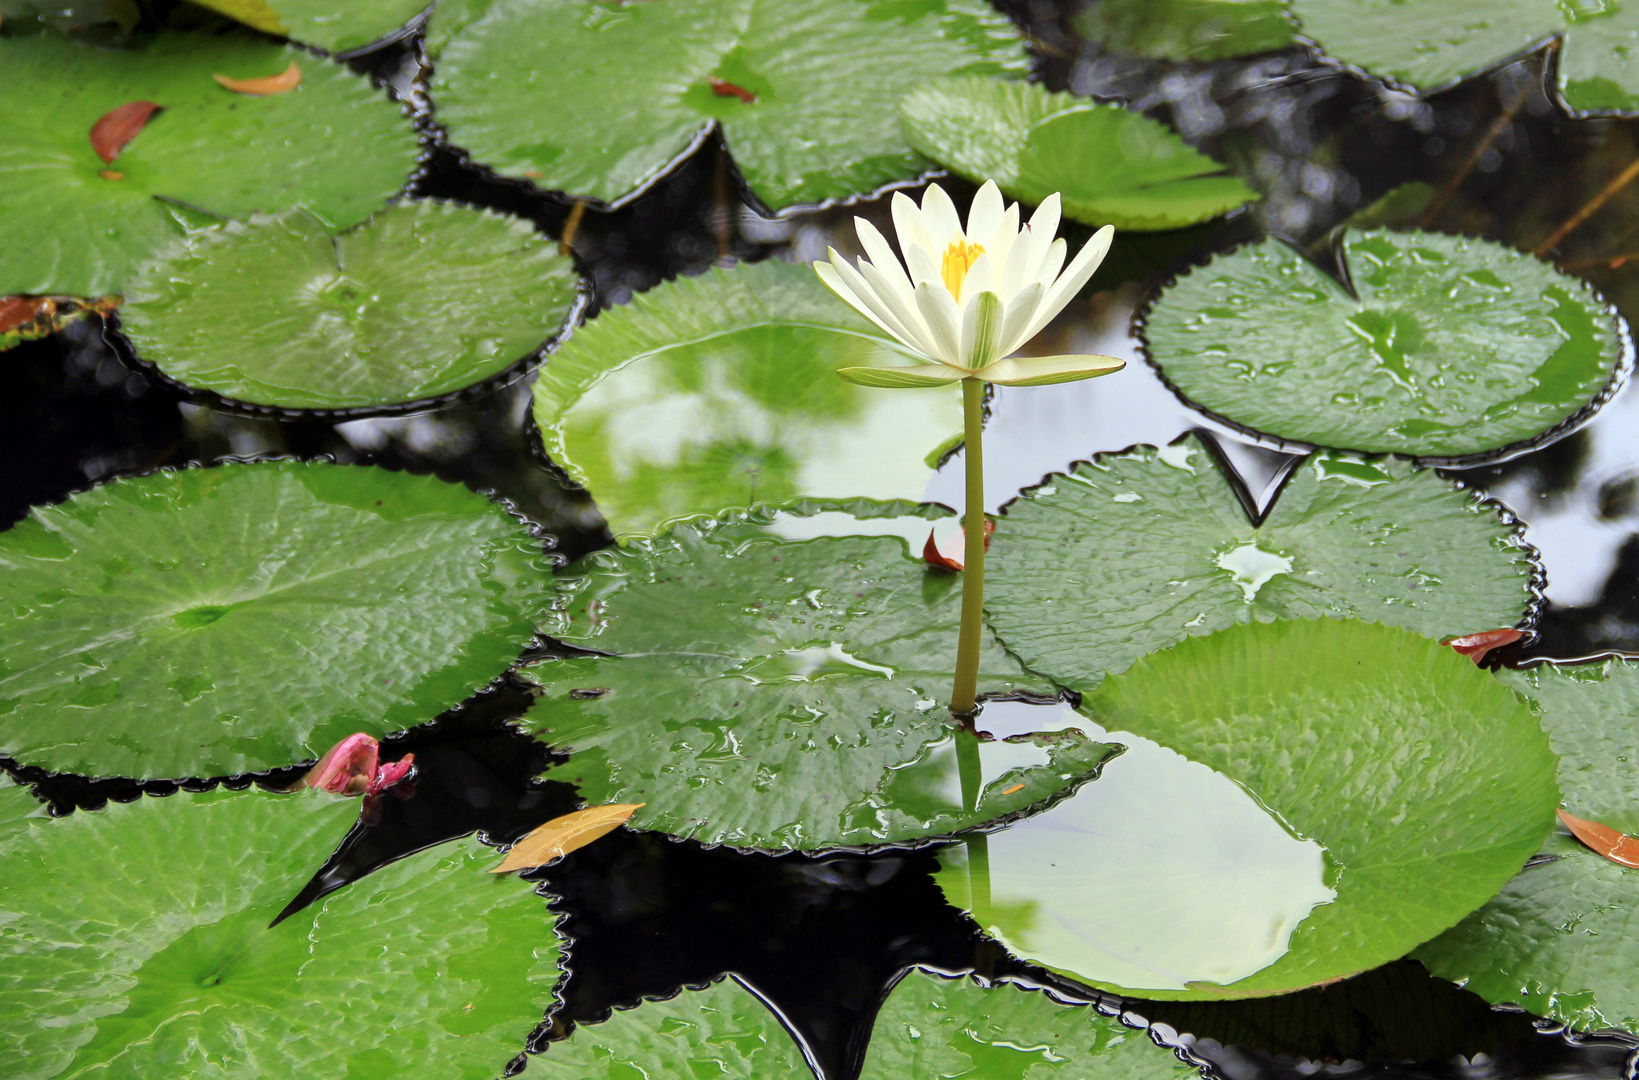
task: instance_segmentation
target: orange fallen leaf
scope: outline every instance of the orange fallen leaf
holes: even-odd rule
[[[89,139],[94,150],[105,164],[111,164],[128,143],[136,137],[155,113],[161,110],[163,106],[147,101],[133,101],[119,106],[109,111],[97,120],[90,130]]]
[[[507,854],[502,864],[492,869],[491,874],[538,867],[587,845],[616,829],[630,819],[635,810],[646,804],[611,804],[581,810],[553,819],[538,827],[516,843]]]
[[[219,73],[213,75],[214,79],[225,88],[231,91],[250,96],[270,96],[284,93],[294,89],[300,84],[302,76],[297,63],[293,61],[286,70],[278,75],[243,79],[235,79]]]
[[[1559,818],[1579,841],[1596,853],[1617,864],[1632,868],[1639,868],[1639,839],[1627,836],[1606,825],[1574,817],[1562,809],[1558,813]]]
[[[1017,783],[1002,791],[999,795],[1009,795],[1023,789],[1025,785],[1022,783]]]
[[[734,83],[710,75],[708,81],[714,94],[721,97],[734,96],[747,105],[757,103],[758,98],[756,94],[749,90]]]
[[[1508,627],[1449,639],[1444,643],[1459,653],[1470,657],[1476,664],[1480,663],[1491,650],[1518,641],[1524,636],[1522,631],[1513,627]]]
[[[956,572],[963,571],[963,564],[960,560],[949,557],[941,553],[935,541],[934,532],[930,530],[930,535],[924,546],[923,556],[926,563],[935,568]],[[985,547],[987,551],[996,528],[995,523],[987,517],[985,523]],[[965,539],[965,526],[962,533]]]
[[[32,323],[43,317],[47,317],[55,310],[55,303],[48,297],[20,296],[0,297],[0,333],[5,333]]]

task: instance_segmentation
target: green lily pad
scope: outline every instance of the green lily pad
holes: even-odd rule
[[[1117,54],[1183,62],[1208,62],[1291,48],[1295,42],[1295,31],[1284,0],[1104,0],[1076,17],[1076,25],[1084,37],[1102,42],[1104,49]]]
[[[572,757],[544,775],[576,784],[588,803],[643,803],[630,824],[708,843],[764,849],[815,849],[900,843],[954,832],[1046,804],[1090,778],[1115,749],[1077,734],[979,744],[984,784],[975,807],[962,800],[947,709],[956,645],[960,592],[956,575],[929,570],[893,536],[831,536],[795,542],[748,538],[732,517],[722,538],[711,519],[683,523],[657,538],[590,555],[563,577],[559,610],[545,631],[565,642],[611,655],[549,660],[521,673],[541,686],[541,697],[520,724]],[[991,640],[982,656],[980,691],[994,693],[1045,691]]]
[[[498,0],[444,45],[430,93],[452,141],[502,175],[533,180],[538,186],[618,206],[664,174],[718,125],[750,190],[768,209],[843,198],[917,177],[929,167],[901,138],[891,106],[901,95],[929,78],[950,73],[1019,74],[1027,67],[1022,43],[1009,21],[979,0],[842,0],[818,6],[802,0],[679,0],[643,5],[575,0]],[[433,12],[432,33],[438,36],[441,11]]]
[[[910,1078],[942,1078],[1047,1080],[1051,1077],[1098,1077],[1102,1080],[1193,1080],[1202,1074],[1153,1042],[1144,1032],[1132,1029],[1090,1007],[1058,1004],[1044,993],[1001,984],[986,989],[970,979],[950,979],[913,969],[896,985],[876,1018],[861,1080],[906,1080]]]
[[[31,820],[48,818],[46,807],[25,787],[17,785],[8,777],[0,776],[0,844],[13,833],[23,830]]]
[[[1084,697],[1081,710],[1105,730],[1144,736],[1242,785],[1296,837],[1323,846],[1332,901],[1317,904],[1292,931],[1289,919],[1266,923],[1271,938],[1290,932],[1289,949],[1261,970],[1226,980],[1193,978],[1180,987],[1110,983],[1078,962],[1108,954],[1089,944],[1123,941],[1123,926],[1073,886],[1106,869],[1087,857],[1076,831],[1111,829],[1110,817],[1077,815],[1078,803],[1098,792],[1096,784],[1049,812],[988,838],[988,924],[1017,954],[1097,986],[1156,1000],[1274,995],[1344,977],[1398,958],[1486,903],[1542,844],[1558,801],[1553,756],[1536,718],[1520,699],[1458,653],[1425,638],[1381,624],[1319,619],[1238,626],[1149,655]],[[1267,851],[1250,837],[1208,841],[1196,872],[1173,890],[1199,889],[1230,844]],[[1165,859],[1167,836],[1127,838],[1135,846],[1150,838]],[[940,878],[970,880],[951,866]],[[1236,893],[1216,890],[1208,894],[1221,903]],[[1018,855],[1008,848],[1019,833]]]
[[[1143,330],[1151,358],[1181,395],[1236,424],[1289,439],[1346,449],[1450,457],[1493,451],[1540,435],[1588,407],[1608,387],[1625,350],[1615,315],[1588,285],[1527,254],[1484,240],[1420,232],[1348,233],[1342,251],[1358,298],[1282,242],[1267,240],[1224,255],[1179,280],[1157,298]]]
[[[1557,3],[1553,0],[1288,0],[1304,35],[1317,41],[1333,57],[1423,91],[1433,90],[1492,66],[1557,34],[1563,37],[1557,70],[1559,94],[1571,109],[1582,112],[1631,111],[1639,106],[1639,14],[1626,4]]]
[[[633,1009],[615,1011],[609,1020],[595,1025],[578,1025],[569,1039],[549,1045],[541,1064],[547,1074],[586,1080],[629,1080],[633,1077],[710,1077],[714,1080],[797,1080],[811,1076],[800,1049],[767,1006],[733,979],[724,978],[702,990],[686,990],[669,999],[645,1002]]]
[[[427,8],[427,0],[347,0],[346,4],[331,0],[199,0],[202,5],[266,33],[281,35],[336,53],[360,49],[391,35]]]
[[[1622,867],[1590,851],[1561,828],[1548,838],[1540,853],[1555,860],[1526,869],[1481,909],[1413,955],[1437,975],[1459,981],[1492,1003],[1517,1003],[1530,1012],[1586,1030],[1618,1028],[1639,1034],[1639,870]],[[1569,814],[1639,836],[1639,770],[1634,764],[1636,718],[1639,714],[1639,664],[1614,660],[1591,666],[1497,672],[1500,680],[1532,698],[1559,760],[1559,781]]]
[[[1145,447],[1099,458],[1022,495],[1000,519],[989,561],[987,608],[995,632],[1028,667],[1082,691],[1152,650],[1241,623],[1321,616],[1375,620],[1433,637],[1445,637],[1516,624],[1531,602],[1531,561],[1514,528],[1490,508],[1428,470],[1416,470],[1403,460],[1318,454],[1296,469],[1261,525],[1251,524],[1214,457],[1192,436],[1161,450]]]
[[[488,211],[430,202],[406,202],[390,207],[355,229],[333,237],[322,221],[300,208],[195,234],[140,271],[128,290],[120,324],[140,356],[180,383],[244,402],[289,408],[347,409],[403,403],[454,392],[502,373],[557,333],[578,307],[578,278],[572,262],[526,222]]]
[[[1007,195],[1035,205],[1054,192],[1061,193],[1064,215],[1082,222],[1131,230],[1171,229],[1208,220],[1255,199],[1257,194],[1211,159],[1188,146],[1164,125],[1117,106],[1047,91],[1038,85],[971,77],[942,79],[919,88],[900,100],[900,120],[906,139],[919,151],[976,183],[992,178]]]
[[[0,293],[98,296],[122,291],[136,267],[185,232],[180,219],[195,211],[236,219],[302,204],[336,230],[360,223],[403,185],[418,159],[415,135],[398,105],[341,65],[249,36],[162,34],[140,51],[94,50],[48,34],[0,41],[0,227]],[[164,106],[110,164],[105,164],[89,143],[89,130],[106,112],[136,100]],[[294,61],[302,72],[302,84],[288,93],[256,98],[226,90],[212,74],[246,78],[279,74]]]
[[[906,364],[904,349],[829,293],[808,267],[770,261],[666,283],[587,323],[544,367],[534,390],[534,416],[548,456],[591,493],[617,537],[646,533],[671,519],[733,507],[811,498],[921,499],[942,452],[959,440],[962,426],[959,388],[953,386],[885,392],[845,382],[834,373],[838,367]]]
[[[553,916],[539,897],[518,882],[484,873],[496,854],[471,839],[434,848],[378,871],[270,928],[268,924],[342,839],[358,814],[358,802],[319,794],[212,793],[137,801],[38,825],[0,845],[0,922],[6,926],[6,973],[0,984],[0,1073],[17,1080],[94,1074],[172,1080],[328,1076],[367,1080],[417,1074],[490,1080],[517,1054],[548,1005],[559,973]]]
[[[189,469],[115,481],[33,513],[0,537],[0,752],[54,770],[141,778],[205,776],[262,770],[314,757],[351,732],[382,733],[429,720],[502,672],[529,641],[550,580],[538,565],[540,545],[504,508],[458,485],[370,467],[280,462]]]

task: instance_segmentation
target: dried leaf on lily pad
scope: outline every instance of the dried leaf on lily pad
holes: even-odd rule
[[[16,296],[0,297],[0,352],[25,341],[38,339],[57,332],[70,323],[92,314],[105,315],[119,307],[122,297],[116,295],[88,300],[63,296]]]
[[[1639,839],[1628,836],[1608,826],[1576,817],[1561,809],[1558,814],[1560,820],[1576,838],[1591,850],[1612,862],[1625,867],[1639,868]]]
[[[500,865],[492,869],[490,873],[504,873],[541,866],[581,848],[610,833],[629,820],[634,812],[644,804],[614,804],[582,809],[546,822],[515,843]]]
[[[111,164],[119,154],[141,131],[155,113],[161,110],[162,106],[150,101],[133,101],[117,107],[100,117],[90,130],[89,137],[93,149],[105,164]]]
[[[302,74],[298,64],[293,60],[284,71],[275,75],[246,78],[233,78],[219,73],[213,74],[213,78],[222,86],[230,91],[249,96],[270,96],[289,92],[301,84]]]

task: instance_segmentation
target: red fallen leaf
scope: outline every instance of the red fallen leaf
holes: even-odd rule
[[[963,562],[946,556],[940,552],[935,541],[934,532],[930,530],[930,535],[924,546],[923,556],[926,563],[935,568],[956,572],[963,571]],[[987,517],[985,521],[985,547],[988,551],[996,527],[994,522]],[[963,533],[965,538],[965,527]]]
[[[104,114],[90,129],[89,138],[94,150],[105,164],[111,164],[127,144],[136,137],[154,114],[163,108],[158,104],[145,101],[134,101],[119,106]]]
[[[1557,812],[1559,818],[1579,841],[1596,853],[1607,859],[1620,865],[1632,868],[1639,868],[1639,839],[1627,836],[1608,826],[1575,817],[1561,809]]]
[[[297,63],[293,61],[285,71],[277,75],[244,79],[235,79],[222,74],[214,74],[213,78],[227,90],[250,96],[270,96],[284,93],[294,89],[300,84],[302,76]]]
[[[758,98],[756,94],[734,83],[709,75],[708,81],[714,94],[721,97],[735,97],[747,105],[757,103]]]
[[[1524,636],[1522,631],[1516,628],[1508,627],[1454,638],[1443,642],[1459,653],[1468,656],[1478,665],[1490,650],[1518,641]]]
[[[379,745],[376,739],[364,733],[356,733],[345,738],[332,747],[304,777],[298,786],[315,787],[335,794],[375,796],[401,782],[413,772],[414,754],[408,754],[398,761],[378,766]]]
[[[15,296],[0,297],[0,334],[6,333],[26,325],[32,324],[43,316],[49,316],[55,309],[55,302],[49,297]]]

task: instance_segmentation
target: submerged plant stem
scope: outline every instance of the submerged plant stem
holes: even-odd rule
[[[982,626],[985,546],[982,437],[982,404],[984,384],[980,380],[969,378],[962,381],[964,400],[964,456],[966,483],[964,529],[963,589],[958,650],[951,704],[951,711],[965,722],[974,711]]]

